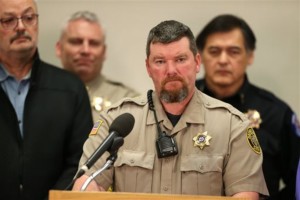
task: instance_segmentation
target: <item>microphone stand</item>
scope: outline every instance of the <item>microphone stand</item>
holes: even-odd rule
[[[87,187],[94,178],[100,174],[105,170],[111,167],[117,158],[117,151],[113,152],[107,159],[107,162],[105,163],[103,167],[94,172],[93,174],[89,176],[87,180],[85,181],[80,190],[81,191],[85,191]]]

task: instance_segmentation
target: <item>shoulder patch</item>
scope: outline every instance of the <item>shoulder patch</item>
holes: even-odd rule
[[[294,113],[292,117],[292,121],[291,124],[292,122],[292,127],[297,136],[300,137],[300,124],[296,114]]]
[[[261,155],[261,153],[262,151],[259,143],[255,133],[253,129],[254,128],[247,128],[246,135],[247,133],[247,140],[249,145],[254,152],[260,155]]]
[[[89,135],[89,136],[96,135],[98,131],[98,130],[103,123],[103,121],[101,120],[97,120],[99,121],[96,121]]]

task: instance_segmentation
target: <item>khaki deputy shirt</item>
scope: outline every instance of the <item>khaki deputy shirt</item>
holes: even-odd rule
[[[155,142],[157,138],[157,129],[153,111],[149,110],[146,96],[125,99],[101,113],[99,122],[95,124],[93,130],[84,146],[84,151],[80,163],[80,167],[102,142],[107,137],[109,126],[116,117],[124,113],[131,113],[136,120],[132,131],[125,139],[124,145],[118,150],[118,158],[111,169],[105,171],[94,179],[106,189],[113,184],[114,191],[127,192],[178,194],[230,196],[236,193],[246,191],[253,191],[267,195],[268,193],[261,167],[263,157],[258,143],[256,139],[255,134],[247,137],[247,133],[254,133],[248,128],[249,122],[244,115],[230,105],[210,97],[197,90],[175,127],[172,126],[157,97],[153,94],[153,99],[160,127],[168,134],[174,136],[178,147],[178,155],[159,159],[156,153]],[[109,153],[105,153],[86,174],[88,175],[103,167]],[[201,138],[205,140],[201,144],[203,148],[197,143]]]
[[[139,95],[140,94],[131,88],[119,82],[112,81],[108,79],[104,76],[100,74],[97,78],[86,84],[86,86],[89,96],[92,109],[92,114],[94,122],[99,118],[99,115],[101,111],[105,108],[110,106],[125,97],[134,97]]]

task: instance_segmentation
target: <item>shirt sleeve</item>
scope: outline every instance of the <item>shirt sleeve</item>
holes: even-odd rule
[[[237,117],[233,116],[231,122],[232,131],[231,138],[229,144],[229,152],[226,159],[224,175],[225,193],[229,196],[233,195],[238,192],[255,191],[263,195],[268,195],[268,192],[262,171],[262,167],[263,155],[254,131],[252,128],[248,128],[249,122],[248,120],[241,123]]]

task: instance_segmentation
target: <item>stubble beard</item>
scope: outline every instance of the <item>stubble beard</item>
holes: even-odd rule
[[[179,81],[181,81],[183,86],[181,88],[173,90],[168,90],[164,87],[167,81],[167,79],[162,85],[162,89],[160,93],[160,98],[163,102],[168,103],[178,103],[183,101],[188,95],[188,88],[187,86],[182,79],[179,79]]]

